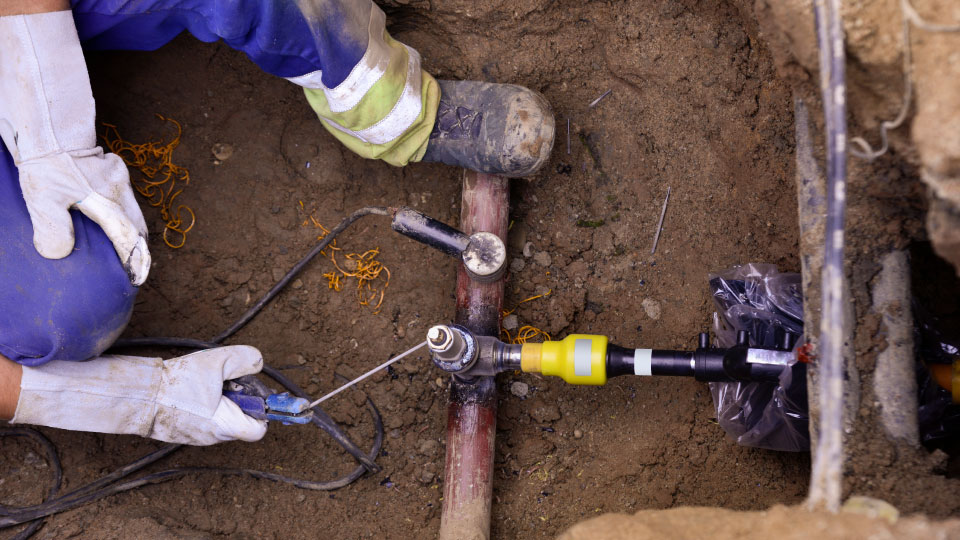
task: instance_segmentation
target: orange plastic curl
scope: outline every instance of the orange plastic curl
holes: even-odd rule
[[[334,266],[334,270],[323,275],[328,281],[328,288],[337,291],[342,290],[341,278],[355,278],[357,282],[356,292],[358,301],[361,306],[371,307],[376,315],[380,313],[383,303],[385,292],[390,283],[391,275],[390,270],[377,259],[380,253],[379,248],[370,249],[362,253],[346,253],[342,261],[338,261],[337,254],[343,250],[336,245],[335,240],[320,254],[330,259]],[[318,240],[323,239],[330,231],[320,223],[312,215],[302,224],[305,226],[312,222],[313,226],[320,229],[322,234],[318,236]],[[382,280],[382,286],[376,287],[377,280]],[[304,209],[303,201],[299,201],[300,208]]]
[[[154,141],[141,144],[134,144],[121,138],[116,125],[102,123],[105,129],[101,138],[110,151],[121,157],[126,164],[137,169],[144,177],[131,181],[134,188],[151,206],[158,207],[165,226],[162,237],[165,243],[173,249],[181,248],[185,244],[187,233],[194,227],[196,220],[193,210],[185,205],[173,205],[190,181],[189,169],[173,164],[172,153],[180,143],[182,132],[181,123],[156,113],[158,119],[175,124],[177,131],[176,136],[166,144]],[[172,242],[168,236],[171,232],[178,235],[177,242]]]
[[[513,344],[522,344],[526,343],[530,340],[542,337],[544,341],[549,341],[551,338],[549,334],[539,328],[529,325],[523,325],[517,331],[517,335],[513,336],[507,329],[501,327],[501,340]],[[549,289],[547,292],[539,295],[532,296],[518,302],[514,308],[502,311],[500,316],[505,317],[513,313],[522,304],[548,296],[553,292]]]

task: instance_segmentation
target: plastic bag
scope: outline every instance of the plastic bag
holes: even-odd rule
[[[917,324],[915,339],[918,346],[918,353],[916,363],[916,376],[918,391],[918,424],[921,441],[930,451],[937,448],[948,450],[955,449],[960,438],[960,405],[953,403],[951,392],[943,388],[935,381],[930,373],[928,365],[933,364],[952,365],[960,356],[960,340],[948,337],[940,330],[940,321],[914,302],[913,308]]]
[[[714,314],[714,328],[718,347],[734,346],[738,330],[749,331],[751,346],[766,347],[793,346],[802,340],[803,325],[802,316],[803,311],[800,274],[779,272],[774,264],[749,264],[737,266],[710,275],[710,284],[718,312]],[[717,422],[741,445],[784,451],[809,451],[810,444],[806,381],[806,364],[798,363],[783,370],[778,382],[751,382],[709,383],[717,412]]]

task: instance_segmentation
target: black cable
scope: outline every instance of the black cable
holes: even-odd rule
[[[318,406],[313,408],[312,422],[326,432],[360,463],[351,473],[332,481],[322,482],[293,478],[267,472],[248,469],[213,467],[181,467],[158,472],[121,483],[114,483],[171,454],[182,447],[178,444],[168,444],[92,482],[56,498],[62,482],[62,468],[54,444],[38,431],[30,428],[13,428],[0,430],[0,437],[13,436],[28,437],[41,446],[54,470],[55,481],[43,503],[26,507],[0,506],[0,529],[30,522],[28,527],[12,538],[18,540],[29,538],[42,526],[42,518],[61,512],[116,494],[147,485],[160,483],[190,474],[212,472],[223,475],[246,476],[291,484],[298,488],[325,491],[341,488],[351,483],[368,471],[377,473],[381,468],[374,462],[382,446],[384,431],[381,415],[369,396],[366,401],[374,422],[375,432],[374,441],[370,453],[364,453],[328,414]],[[208,342],[190,338],[133,338],[118,340],[112,348],[147,346],[173,347],[208,349],[221,346],[221,342],[234,334],[249,322],[318,254],[329,246],[336,236],[362,217],[369,215],[390,215],[390,209],[383,207],[364,207],[344,219],[335,227],[255,304],[232,325]],[[310,399],[302,389],[278,370],[264,365],[263,372],[298,397]]]
[[[387,216],[391,214],[387,207],[364,207],[354,212],[343,220],[326,235],[320,243],[316,246],[304,257],[255,304],[232,325],[215,337],[211,341],[218,344],[238,331],[244,326],[292,280],[315,256],[325,249],[334,240],[336,236],[360,218],[369,215],[380,215]]]
[[[27,437],[37,443],[43,450],[54,471],[54,482],[47,494],[46,499],[52,498],[59,490],[62,484],[62,468],[57,454],[55,445],[46,437],[38,431],[28,428],[11,428],[0,431],[0,437],[16,436]],[[43,520],[35,520],[21,531],[13,536],[11,540],[25,540],[33,535],[43,524]],[[8,516],[17,510],[11,507],[0,504],[0,516]],[[25,523],[30,520],[20,522]]]
[[[129,465],[123,467],[87,486],[37,505],[19,508],[3,507],[3,515],[0,519],[0,529],[32,521],[75,508],[103,498],[148,485],[161,483],[195,473],[214,473],[231,476],[245,476],[290,484],[298,488],[321,491],[334,490],[348,485],[366,472],[366,468],[361,464],[347,475],[332,481],[322,482],[289,477],[269,472],[239,468],[207,467],[180,467],[154,473],[121,483],[110,483],[150,464],[180,448],[182,445],[167,445]],[[384,433],[381,415],[369,396],[366,401],[375,425],[375,438],[367,457],[372,460],[377,456],[382,446]],[[40,522],[36,522],[15,538],[27,538],[39,527]],[[54,450],[51,461],[54,465],[59,477],[60,465]],[[51,494],[60,488],[58,481]],[[98,489],[90,489],[95,484],[99,485]],[[7,430],[2,430],[0,435],[5,435]],[[24,535],[30,528],[34,529],[28,534]],[[109,482],[103,480],[111,478]]]
[[[380,467],[362,451],[327,413],[318,406],[312,409],[314,413],[311,422],[325,431],[370,472],[380,472]],[[152,346],[182,348],[207,349],[219,347],[217,344],[189,338],[176,338],[162,337],[160,338],[139,338],[121,339],[114,344],[113,348],[122,348]],[[295,395],[312,401],[311,397],[292,381],[276,369],[264,364],[262,371]]]

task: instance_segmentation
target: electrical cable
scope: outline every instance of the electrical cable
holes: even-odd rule
[[[52,466],[54,473],[54,481],[45,499],[53,498],[62,485],[62,468],[58,458],[55,445],[45,436],[36,430],[28,428],[11,428],[0,431],[0,437],[18,436],[30,438],[41,447],[47,456],[47,460]],[[24,529],[14,536],[10,540],[25,540],[34,534],[43,524],[42,520],[35,520]],[[10,506],[0,505],[0,516],[9,516],[14,510]]]
[[[211,341],[218,344],[238,331],[244,326],[292,280],[315,256],[325,249],[336,237],[340,233],[359,219],[368,215],[376,215],[387,216],[391,214],[387,207],[364,207],[354,212],[343,220],[335,227],[305,256],[284,276],[255,304],[232,325],[215,337]]]
[[[321,409],[317,407],[311,407],[313,411],[312,422],[333,437],[338,443],[370,472],[379,472],[380,468],[357,446],[334,420]],[[158,337],[160,338],[131,338],[119,339],[112,348],[151,347],[161,347],[199,349],[208,349],[222,346],[215,343],[189,338]],[[276,369],[264,364],[262,372],[276,381],[296,396],[309,400],[313,399],[309,395],[291,380]]]
[[[819,51],[821,89],[824,113],[826,168],[826,208],[821,286],[821,310],[818,372],[821,409],[819,413],[820,434],[813,460],[808,503],[811,507],[825,506],[828,511],[836,512],[839,508],[843,462],[842,420],[843,402],[843,344],[849,337],[849,323],[844,316],[846,276],[844,261],[846,202],[847,196],[847,127],[845,53],[840,0],[813,0]]]
[[[298,488],[325,491],[334,490],[348,485],[367,472],[377,472],[381,468],[374,462],[383,444],[384,432],[381,415],[369,396],[366,400],[376,430],[370,453],[363,452],[331,417],[318,407],[312,407],[313,415],[311,422],[326,432],[360,463],[353,471],[338,479],[322,482],[295,478],[252,469],[217,467],[180,467],[153,473],[120,483],[116,482],[168,456],[183,446],[178,444],[168,444],[88,484],[57,497],[62,483],[62,467],[54,444],[38,431],[30,428],[10,428],[0,430],[0,437],[20,436],[29,438],[42,448],[54,471],[54,483],[43,502],[34,506],[18,507],[0,505],[0,529],[27,523],[28,527],[13,536],[14,540],[22,540],[30,537],[42,526],[44,518],[103,498],[147,485],[160,483],[192,474],[211,472],[231,476],[246,476],[290,484]],[[390,209],[383,207],[364,207],[346,217],[266,293],[232,325],[208,342],[191,338],[134,338],[118,340],[112,348],[143,347],[147,346],[198,349],[208,349],[221,346],[221,342],[236,333],[248,323],[318,254],[329,246],[338,235],[359,219],[368,215],[390,216]],[[311,399],[302,389],[278,370],[264,365],[263,372],[298,397]],[[343,376],[336,374],[337,378],[347,381]]]
[[[193,474],[210,472],[230,476],[246,476],[290,484],[298,488],[322,491],[334,490],[347,485],[367,472],[364,466],[360,465],[347,475],[336,480],[324,482],[300,479],[263,471],[241,468],[209,467],[180,467],[157,472],[121,483],[112,483],[170,454],[183,445],[166,445],[128,465],[116,470],[93,483],[35,506],[17,508],[4,506],[0,519],[0,529],[32,521],[81,506],[100,499],[147,485],[156,484]],[[367,397],[367,404],[376,427],[376,434],[368,457],[375,458],[381,449],[383,438],[382,418],[372,401]],[[47,458],[56,463],[57,479],[60,479],[60,466],[54,450]],[[39,528],[39,523],[33,523],[22,535],[32,528]],[[55,487],[59,490],[59,481]]]

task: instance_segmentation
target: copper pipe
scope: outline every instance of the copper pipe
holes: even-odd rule
[[[496,389],[493,377],[481,377],[467,381],[452,377],[448,402],[447,447],[444,480],[444,495],[439,536],[440,540],[488,539],[490,535],[490,520],[493,489],[493,465],[496,422]],[[506,243],[509,209],[509,186],[506,178],[466,171],[464,175],[460,229],[468,235],[478,232],[493,232]],[[499,336],[504,287],[504,278],[492,283],[481,283],[470,280],[462,264],[458,269],[456,323],[479,335]]]

